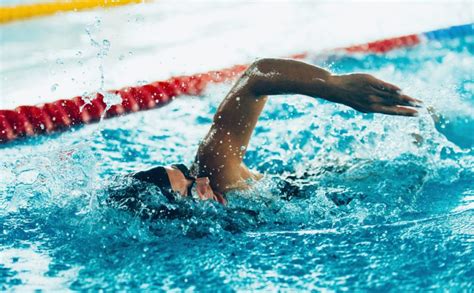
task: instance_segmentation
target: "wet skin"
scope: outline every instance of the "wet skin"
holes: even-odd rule
[[[192,169],[200,177],[208,177],[210,181],[210,191],[201,199],[213,199],[225,204],[223,194],[230,190],[248,188],[248,179],[261,179],[261,175],[250,171],[243,163],[244,155],[257,122],[269,96],[287,94],[296,94],[323,99],[336,103],[343,104],[363,113],[380,113],[390,115],[409,116],[416,116],[417,112],[415,108],[420,106],[421,101],[402,94],[400,89],[396,86],[378,79],[368,74],[357,73],[345,75],[334,75],[323,69],[303,62],[286,59],[260,59],[252,64],[237,81],[219,106],[210,129],[200,145]]]

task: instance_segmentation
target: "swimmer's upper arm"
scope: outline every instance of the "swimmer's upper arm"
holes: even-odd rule
[[[200,145],[197,157],[200,168],[205,173],[228,171],[233,174],[237,174],[259,117],[267,101],[267,95],[274,95],[290,93],[298,93],[311,96],[315,96],[322,93],[324,89],[318,81],[331,76],[329,72],[309,64],[294,60],[265,58],[253,62],[235,84],[221,103],[216,113],[210,130]]]
[[[219,179],[225,176],[226,181],[232,181],[239,180],[241,177],[239,173],[241,164],[254,129],[268,97],[261,95],[257,95],[253,89],[258,77],[253,74],[253,70],[258,63],[254,62],[247,70],[236,83],[221,103],[214,117],[212,125],[208,133],[200,144],[197,156],[200,172],[213,177],[220,173]],[[216,181],[216,178],[210,181]]]

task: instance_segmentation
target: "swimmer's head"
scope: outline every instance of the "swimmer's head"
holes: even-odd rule
[[[171,201],[174,197],[172,193],[173,192],[172,187],[171,181],[165,167],[159,166],[146,171],[142,171],[131,174],[131,177],[140,181],[150,183],[158,187],[165,196]]]
[[[154,185],[159,187],[163,194],[170,198],[177,194],[183,197],[193,197],[197,199],[206,200],[210,199],[225,204],[225,200],[223,196],[215,193],[212,188],[208,177],[201,177],[197,178],[192,176],[188,168],[182,164],[176,164],[169,167],[164,167],[160,166],[149,170],[136,173],[131,175],[136,179],[154,184]]]
[[[131,212],[143,219],[168,218],[173,218],[178,216],[172,207],[175,199],[174,194],[169,191],[169,188],[166,188],[166,183],[160,187],[154,184],[153,185],[133,177],[134,174],[123,176],[116,176],[111,184],[107,186],[106,193],[107,194],[106,203],[114,208]]]

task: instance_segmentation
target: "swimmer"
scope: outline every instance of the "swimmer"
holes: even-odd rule
[[[247,168],[243,162],[246,150],[257,122],[269,96],[287,94],[298,94],[346,105],[362,113],[377,113],[412,117],[418,114],[416,109],[422,102],[403,94],[400,89],[396,86],[378,79],[368,74],[333,75],[330,71],[296,60],[264,58],[254,62],[235,83],[218,108],[210,129],[199,146],[193,164],[188,168],[182,164],[158,167],[128,175],[143,184],[151,184],[159,188],[170,201],[176,196],[198,198],[202,200],[213,200],[226,205],[226,193],[232,190],[242,190],[250,188],[251,183],[260,179],[264,176]],[[130,208],[129,203],[138,201],[131,195],[125,198],[121,196],[112,199]]]

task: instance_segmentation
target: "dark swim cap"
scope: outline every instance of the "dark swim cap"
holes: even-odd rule
[[[107,191],[108,196],[106,200],[107,204],[118,209],[128,211],[138,215],[145,220],[150,220],[162,218],[172,219],[185,216],[182,210],[177,208],[175,195],[171,188],[170,180],[164,167],[156,167],[146,171],[142,171],[124,176],[116,176],[114,182],[108,186]]]
[[[172,194],[172,190],[170,180],[165,168],[161,166],[159,166],[148,170],[136,172],[130,176],[136,179],[153,184],[158,187],[162,192],[170,201],[174,199],[174,195]]]
[[[133,178],[153,184],[159,187],[164,194],[168,197],[169,194],[173,193],[169,177],[167,173],[165,167],[159,166],[148,170],[139,172],[132,174]],[[171,168],[177,169],[183,174],[185,178],[192,181],[192,184],[188,188],[188,193],[190,196],[192,187],[195,182],[196,178],[191,175],[189,169],[183,164],[173,164]]]
[[[162,188],[167,189],[171,189],[171,184],[167,173],[164,167],[160,166],[144,171],[137,172],[131,175],[132,177],[142,181],[148,182],[154,184],[159,187]]]

